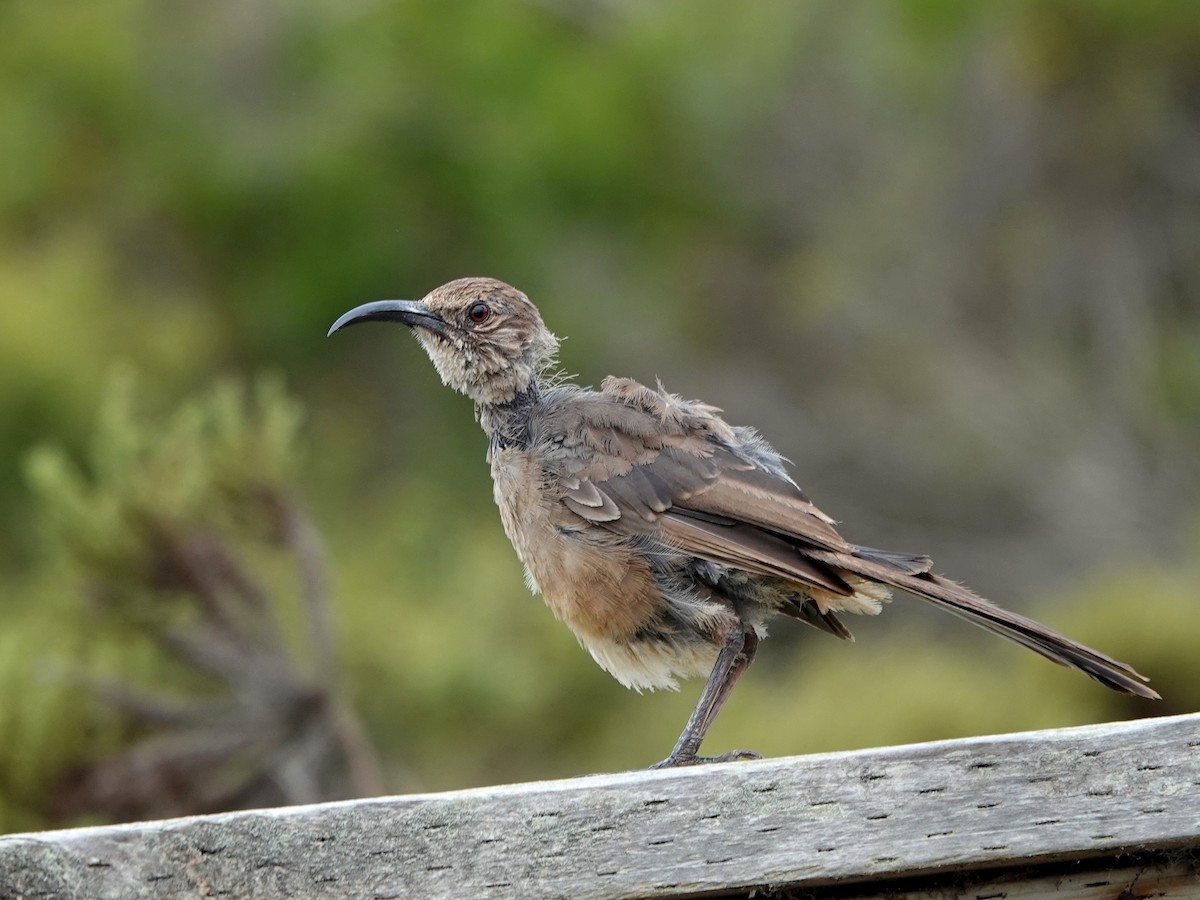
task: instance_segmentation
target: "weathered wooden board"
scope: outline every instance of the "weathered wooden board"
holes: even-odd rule
[[[938,873],[930,876],[856,885],[850,888],[816,888],[814,894],[801,890],[792,896],[818,896],[825,900],[942,900],[1066,900],[1195,900],[1200,894],[1200,855],[1175,851],[1080,860],[1076,862],[1045,865],[1026,865],[1014,860],[1007,868],[994,872],[976,870]]]
[[[1143,870],[1175,865],[1168,877],[1189,877],[1189,851],[1200,850],[1200,714],[1058,730],[655,772],[645,771],[428,795],[398,797],[0,838],[0,897],[369,897],[445,896],[600,897],[725,894],[757,888],[834,889],[839,896],[872,896],[882,884],[895,892],[905,880],[987,871],[986,879],[1030,884],[1039,876],[1030,867],[1094,860],[1089,871],[1122,871],[1122,853],[1161,854]],[[1076,898],[1121,896],[1119,887],[1096,893],[1096,876],[1077,885]],[[1043,897],[1046,888],[1035,887],[990,896]],[[919,886],[908,897],[947,896]],[[1048,883],[1071,886],[1058,871]]]

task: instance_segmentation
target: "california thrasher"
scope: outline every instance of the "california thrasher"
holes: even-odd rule
[[[492,278],[463,278],[441,286],[419,301],[385,300],[362,305],[341,316],[329,331],[367,321],[397,321],[408,326],[433,362],[443,382],[474,401],[479,422],[490,440],[488,456],[504,529],[525,567],[527,581],[605,670],[632,689],[675,687],[675,678],[708,674],[702,695],[671,754],[658,767],[755,756],[751,751],[734,751],[712,759],[697,756],[701,742],[738,678],[750,666],[767,620],[781,612],[846,640],[852,636],[837,614],[877,614],[896,587],[1122,692],[1159,699],[1133,668],[981,598],[965,587],[932,572],[929,557],[876,550],[849,543],[789,477],[780,456],[751,428],[728,425],[714,407],[610,376],[597,391],[567,383],[553,371],[559,342],[524,293]]]

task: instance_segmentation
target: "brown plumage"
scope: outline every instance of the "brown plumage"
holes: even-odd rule
[[[355,308],[340,318],[329,332],[362,321],[393,320],[409,325],[446,384],[475,400],[478,419],[491,441],[488,454],[503,525],[526,569],[527,581],[600,664],[628,687],[674,687],[676,676],[708,675],[703,695],[671,755],[661,765],[693,764],[703,737],[740,674],[749,666],[768,619],[782,613],[843,638],[851,638],[838,613],[875,614],[896,587],[1064,665],[1076,668],[1113,690],[1158,699],[1135,669],[1024,617],[1002,609],[933,571],[930,558],[869,549],[848,542],[790,478],[779,455],[752,429],[728,425],[715,408],[625,379],[607,378],[598,392],[546,378],[559,344],[527,297],[511,286],[486,278],[465,278],[439,287],[421,301],[382,301]],[[717,760],[755,755],[738,750]]]

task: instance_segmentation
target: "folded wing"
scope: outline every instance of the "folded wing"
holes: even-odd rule
[[[1146,679],[1129,666],[1070,639],[1030,619],[998,607],[963,586],[932,573],[929,557],[888,552],[853,545],[840,535],[832,522],[783,471],[780,458],[750,430],[733,428],[717,416],[717,410],[628,382],[588,395],[572,408],[577,421],[558,433],[577,435],[587,452],[564,445],[559,476],[563,504],[577,517],[622,533],[653,532],[678,550],[725,566],[793,582],[800,592],[814,589],[847,598],[856,592],[851,582],[860,578],[906,591],[987,630],[1014,641],[1055,662],[1079,670],[1112,689],[1154,699],[1159,695],[1144,684]]]

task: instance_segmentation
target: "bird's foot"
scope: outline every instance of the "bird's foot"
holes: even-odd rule
[[[740,760],[751,760],[764,758],[760,753],[749,750],[734,750],[716,757],[705,757],[694,754],[673,754],[666,759],[651,766],[650,769],[663,769],[704,764],[728,762]]]

